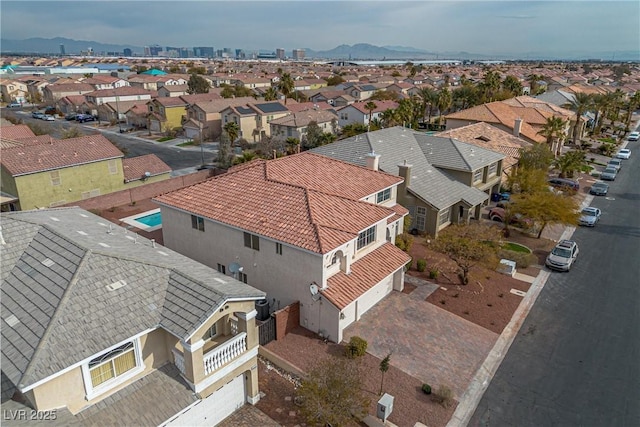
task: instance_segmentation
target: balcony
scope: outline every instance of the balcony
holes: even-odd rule
[[[248,350],[246,340],[247,336],[246,332],[240,332],[222,344],[215,347],[203,356],[204,370],[204,375],[209,375],[221,367],[235,359]]]

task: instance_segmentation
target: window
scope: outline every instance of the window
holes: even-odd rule
[[[450,222],[450,214],[451,208],[446,208],[448,209],[443,210],[439,213],[438,220],[438,224],[441,225]]]
[[[494,163],[490,165],[488,169],[488,176],[493,176],[497,174],[497,168],[498,164],[496,163]]]
[[[51,174],[50,175],[52,186],[57,186],[61,185],[61,181],[60,172],[58,171],[53,171],[49,173]]]
[[[192,228],[195,229],[202,231],[205,231],[204,220],[204,218],[195,215],[191,215]]]
[[[376,227],[377,226],[374,226],[360,233],[358,237],[357,244],[357,249],[359,250],[372,243],[375,241]]]
[[[244,232],[244,246],[253,249],[257,251],[259,251],[259,237],[256,235],[251,234],[246,232]]]
[[[135,350],[133,342],[128,342],[121,346],[107,352],[89,362],[89,369],[92,387],[95,387],[120,376],[126,372],[136,367],[136,361]]]
[[[112,159],[108,161],[108,165],[109,173],[113,175],[113,174],[117,174],[118,170],[117,160],[113,159]]]
[[[223,274],[226,274],[226,269],[225,265],[218,263],[217,266],[217,271]]]
[[[282,255],[282,244],[280,243],[276,243],[276,252],[278,255]]]
[[[377,203],[381,203],[385,201],[390,200],[391,196],[391,189],[389,188],[377,193],[376,199]]]
[[[475,171],[473,177],[473,181],[474,183],[482,180],[483,170],[481,169]]]
[[[203,340],[210,340],[214,338],[218,335],[217,330],[217,326],[215,322],[211,327],[207,329],[207,330],[203,336]]]
[[[416,209],[416,228],[421,231],[425,231],[426,229],[426,208],[421,206],[417,206]]]
[[[239,272],[238,275],[238,280],[242,281],[243,283],[247,284],[247,275],[245,273],[241,272]]]
[[[330,265],[332,266],[336,264],[338,260],[338,253],[336,253],[338,252],[334,253],[331,259],[331,263]]]

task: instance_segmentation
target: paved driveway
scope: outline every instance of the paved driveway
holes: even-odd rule
[[[347,328],[344,337],[345,342],[355,335],[368,340],[368,352],[381,359],[392,351],[391,365],[424,382],[431,384],[434,388],[441,384],[449,386],[459,398],[467,388],[471,380],[498,338],[497,334],[459,317],[425,301],[426,296],[433,290],[432,285],[421,285],[410,294],[393,292],[364,315],[361,320]]]

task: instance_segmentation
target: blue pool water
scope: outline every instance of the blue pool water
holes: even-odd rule
[[[135,221],[139,222],[148,226],[151,227],[157,226],[162,224],[161,218],[161,214],[160,212],[156,212],[142,217],[136,218]]]

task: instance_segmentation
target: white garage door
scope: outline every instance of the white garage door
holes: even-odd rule
[[[168,426],[210,427],[216,425],[245,404],[245,390],[244,375],[241,374],[205,399],[199,401],[194,405],[174,419],[164,425]]]
[[[393,275],[390,275],[365,293],[357,300],[357,316],[359,318],[393,290]]]

